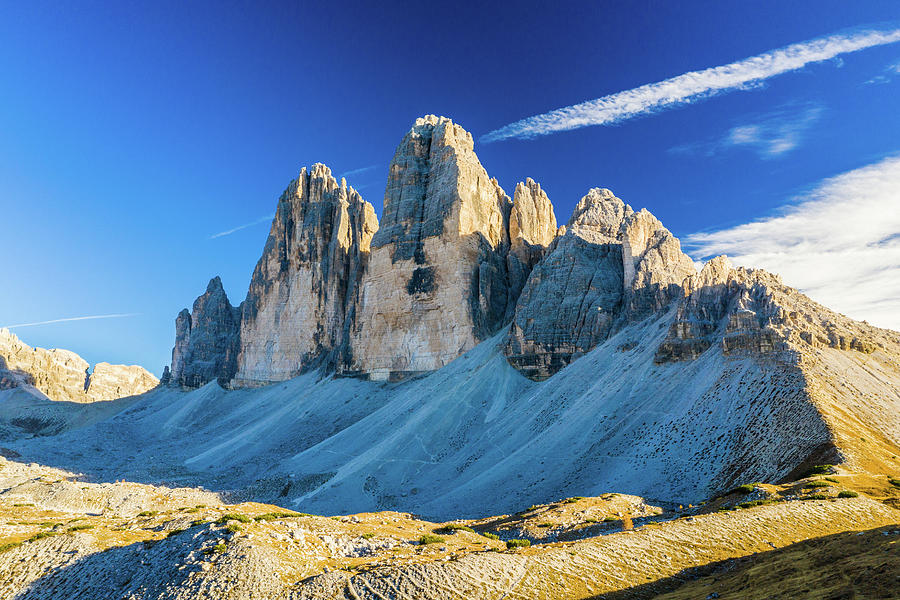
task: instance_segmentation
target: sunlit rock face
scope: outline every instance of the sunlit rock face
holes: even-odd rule
[[[696,272],[692,262],[681,250],[679,242],[646,209],[637,213],[608,190],[595,188],[581,199],[566,226],[531,272],[517,303],[505,350],[510,363],[531,379],[547,378],[606,339],[615,328],[659,310],[683,296],[682,283]]]
[[[190,313],[184,308],[176,319],[176,338],[169,379],[171,383],[191,388],[199,387],[215,379],[226,386],[235,374],[240,330],[240,307],[233,307],[227,297],[219,277],[215,277],[209,283],[205,293],[196,299]]]
[[[159,382],[155,377],[140,366],[132,365],[112,365],[108,363],[98,363],[91,373],[89,363],[75,353],[67,350],[57,349],[32,348],[6,329],[0,329],[0,390],[24,386],[32,386],[52,400],[86,403],[109,400],[140,394],[154,388]]]
[[[397,379],[442,367],[501,327],[510,304],[515,300],[510,293],[506,262],[510,242],[508,225],[512,203],[494,179],[490,178],[474,153],[472,135],[445,117],[425,116],[404,137],[391,162],[380,228],[372,240],[368,266],[361,282],[357,318],[350,340],[351,353],[343,371],[376,379]]]
[[[326,165],[316,164],[310,169],[304,168],[281,196],[263,254],[254,270],[248,294],[243,306],[240,328],[240,347],[234,385],[250,385],[287,379],[312,366],[334,367],[342,361],[348,347],[349,330],[354,321],[359,282],[364,271],[372,237],[379,227],[373,207],[342,179],[339,183]]]
[[[529,178],[524,182],[518,183],[515,189],[509,223],[510,248],[507,260],[511,296],[518,298],[528,276],[534,267],[541,259],[557,234],[557,222],[551,201],[538,183]]]

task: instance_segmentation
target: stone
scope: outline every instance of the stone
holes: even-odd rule
[[[606,189],[592,189],[581,199],[563,231],[532,271],[518,301],[505,348],[508,361],[528,378],[541,379],[548,377],[607,337],[617,317],[624,293],[622,244],[617,237],[626,217],[633,213],[632,209]]]
[[[32,386],[52,400],[85,403],[110,400],[141,394],[157,386],[159,380],[140,366],[112,365],[108,363],[98,363],[91,373],[90,364],[74,352],[58,349],[33,348],[24,343],[7,329],[0,329],[0,389],[9,389],[24,386]]]
[[[239,356],[234,385],[253,385],[291,378],[314,366],[323,366],[333,370],[347,352],[349,331],[354,322],[359,284],[366,265],[370,244],[378,226],[374,208],[343,180],[338,183],[326,165],[316,164],[309,169],[304,167],[281,196],[263,254],[256,266],[242,311]],[[426,273],[411,285],[425,288],[430,284]]]
[[[361,281],[357,317],[350,338],[350,354],[341,372],[377,379],[398,379],[440,368],[500,329],[514,299],[510,295],[506,259],[509,248],[509,217],[513,204],[494,179],[490,178],[474,153],[472,135],[447,118],[430,115],[419,119],[401,142],[391,162],[380,228],[373,238],[367,267]]]
[[[529,178],[524,182],[518,183],[514,191],[512,208],[510,213],[509,224],[510,250],[507,259],[507,269],[509,273],[510,296],[518,298],[530,272],[543,256],[547,248],[557,235],[557,223],[552,203],[539,184]]]
[[[871,330],[814,302],[783,283],[780,277],[760,269],[734,268],[725,256],[719,256],[708,261],[699,273],[683,282],[688,293],[680,303],[665,340],[657,348],[655,359],[658,364],[696,359],[717,344],[726,356],[745,355],[757,356],[783,354],[788,363],[798,347],[829,348],[872,354],[879,345],[862,333]]]
[[[686,278],[693,276],[697,271],[692,260],[681,251],[680,242],[645,208],[639,212],[628,216],[623,223],[620,233],[623,249],[624,279],[628,286],[626,290],[626,307],[633,320],[662,309],[672,301],[680,299],[684,294],[682,286]]]
[[[181,311],[176,319],[176,340],[172,358],[171,379],[172,383],[188,388],[198,388],[215,379],[225,387],[236,373],[240,336],[241,309],[231,305],[223,288],[221,280],[218,276],[210,280],[205,293],[196,299],[190,313],[185,309]]]
[[[647,210],[636,212],[606,188],[593,188],[578,202],[569,221],[531,273],[518,300],[504,351],[510,363],[531,379],[545,379],[606,339],[619,328],[661,310],[684,295],[683,284],[686,279],[697,273],[693,263],[681,250],[679,241]]]

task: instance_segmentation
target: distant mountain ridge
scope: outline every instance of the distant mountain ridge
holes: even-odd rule
[[[36,391],[53,400],[85,403],[110,400],[141,394],[155,387],[160,382],[150,373],[138,365],[114,365],[104,362],[96,364],[91,372],[89,363],[73,352],[61,349],[33,348],[24,343],[7,329],[0,329],[0,390],[20,388]]]

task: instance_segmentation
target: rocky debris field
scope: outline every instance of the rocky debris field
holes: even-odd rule
[[[652,597],[663,593],[675,598],[718,596],[736,598],[767,573],[756,564],[770,565],[801,588],[804,581],[822,581],[833,591],[886,589],[884,570],[897,563],[899,480],[892,477],[854,474],[832,466],[818,466],[810,476],[784,486],[751,482],[700,506],[654,507],[639,497],[612,493],[597,497],[572,497],[548,504],[529,507],[513,515],[435,523],[405,513],[383,512],[328,516],[307,514],[261,503],[224,504],[215,493],[198,489],[157,487],[127,482],[85,483],[75,474],[50,467],[0,460],[0,599],[313,598],[533,598]],[[815,570],[802,579],[791,564],[816,565]],[[852,574],[836,581],[834,570]]]

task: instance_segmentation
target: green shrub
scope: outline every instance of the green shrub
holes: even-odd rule
[[[236,523],[230,523],[226,526],[226,530],[232,533],[236,533],[242,530],[242,528],[240,524]]]
[[[574,496],[563,500],[563,503],[568,504],[576,503],[579,501],[584,499],[584,497],[578,496]]]
[[[598,520],[594,518],[587,518],[583,520],[586,523],[598,523]]]
[[[527,539],[511,539],[506,541],[506,545],[507,549],[510,549],[522,547],[527,547],[531,546],[531,541]]]
[[[900,479],[891,477],[890,478],[889,476],[888,481],[891,485],[895,487],[900,488]]]
[[[175,529],[168,532],[166,537],[169,538],[177,535],[182,533],[187,530],[183,529]]]
[[[367,540],[371,539],[375,537],[375,534],[372,532],[365,532],[367,533],[363,533],[361,537],[362,537]]]
[[[822,488],[829,487],[829,483],[828,483],[824,481],[820,481],[816,480],[818,481],[812,481],[807,483],[805,487],[812,488]]]
[[[202,525],[208,522],[207,520],[203,519],[199,519],[191,522],[191,527]]]
[[[752,493],[757,487],[753,484],[744,484],[735,488],[734,493],[747,494]]]
[[[825,477],[824,479],[827,481],[834,483],[839,483],[839,480],[833,477]]]
[[[219,524],[224,524],[231,520],[237,521],[243,523],[249,523],[252,519],[245,515],[234,513],[227,513],[215,521]]]
[[[16,542],[11,542],[0,544],[0,553],[13,549],[22,545],[21,541]]]
[[[829,498],[830,497],[824,494],[816,493],[818,494],[813,494],[800,498],[803,500],[824,500]]]
[[[445,541],[443,537],[436,535],[430,534],[426,534],[421,536],[419,540],[419,545],[424,545],[436,543],[441,543]]]
[[[540,528],[549,528],[553,526],[553,523],[549,522],[542,522],[544,523],[539,523],[537,526]]]
[[[472,533],[476,532],[470,527],[462,524],[456,523],[452,523],[443,526],[434,530],[435,533],[452,534],[458,531],[466,531]]]
[[[43,531],[34,535],[26,541],[30,542],[39,540],[44,538],[57,536],[60,533],[49,531]]]
[[[257,521],[268,521],[277,519],[298,517],[305,516],[311,516],[304,513],[300,513],[291,511],[272,511],[274,512],[264,513],[253,518]]]
[[[495,540],[499,540],[500,539],[498,535],[490,532],[484,532],[480,534],[489,539]]]
[[[73,532],[92,529],[94,528],[94,525],[88,524],[81,524],[79,525],[75,525],[68,528],[68,532]]]
[[[859,496],[859,495],[856,491],[850,490],[843,490],[838,493],[838,498],[855,498]]]
[[[196,513],[200,511],[200,509],[196,507],[186,508],[185,511],[187,513]]]
[[[834,465],[828,464],[823,464],[821,465],[817,465],[808,470],[804,477],[808,477],[816,475],[827,475],[831,474],[834,467]]]
[[[160,513],[157,512],[159,511],[151,510],[146,510],[138,513],[137,517],[150,517],[155,516]]]
[[[226,544],[221,542],[215,545],[212,549],[213,552],[218,554],[222,554],[226,552],[227,548]]]
[[[16,507],[31,507],[36,506],[32,503],[14,503],[13,506]]]
[[[606,516],[605,518],[604,516],[603,522],[608,523],[617,521],[617,519],[615,517],[611,516]]]

